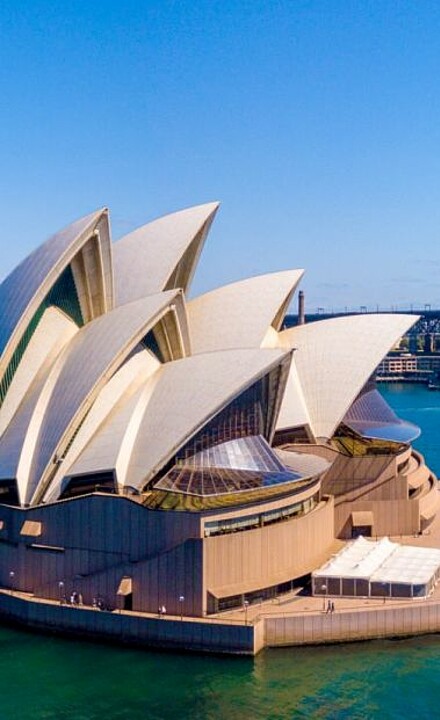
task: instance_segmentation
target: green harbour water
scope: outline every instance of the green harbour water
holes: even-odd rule
[[[265,651],[255,658],[229,658],[152,652],[57,638],[0,627],[0,720],[283,720],[301,718],[341,720],[399,720],[403,718],[432,719],[440,716],[440,635],[397,641],[385,641],[312,648],[293,648]],[[400,415],[422,427],[423,434],[416,444],[433,470],[440,474],[440,394],[419,386],[391,385],[381,389],[388,401]]]

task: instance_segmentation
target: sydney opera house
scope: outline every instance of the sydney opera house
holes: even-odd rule
[[[337,539],[420,533],[430,525],[438,509],[437,481],[411,444],[419,429],[398,418],[376,390],[372,376],[381,359],[415,321],[414,315],[378,314],[336,318],[285,328],[285,316],[304,271],[290,270],[246,279],[189,299],[191,281],[218,205],[214,202],[167,215],[112,243],[106,208],[78,220],[47,240],[6,277],[0,287],[0,582],[4,588],[58,601],[61,593],[79,593],[86,606],[101,598],[107,607],[154,613],[164,605],[170,614],[200,617],[288,592],[330,557]]]

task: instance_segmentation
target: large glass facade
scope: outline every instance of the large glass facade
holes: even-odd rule
[[[155,485],[156,489],[200,495],[217,495],[252,490],[301,479],[301,475],[286,469],[278,459],[262,436],[251,436],[221,443],[200,451],[189,457],[178,458],[174,467]]]
[[[70,479],[60,496],[60,499],[64,499],[95,492],[116,493],[116,484],[114,475],[112,471],[104,472],[92,473],[88,475],[75,476]]]
[[[401,443],[407,443],[412,441],[420,435],[420,429],[412,423],[401,420],[389,406],[377,389],[369,383],[367,390],[362,392],[349,409],[343,420],[344,424],[348,426],[361,435],[367,438],[388,440]]]
[[[153,328],[147,334],[141,341],[141,345],[152,353],[161,363],[165,363],[165,359],[160,348],[158,343]]]
[[[12,505],[16,506],[19,505],[19,501],[17,485],[17,481],[14,479],[8,479],[0,481],[0,504]]]
[[[304,515],[314,509],[319,501],[319,493],[305,500],[278,509],[250,515],[205,522],[204,529],[204,533],[205,537],[239,532],[265,526],[295,517]]]
[[[79,327],[84,324],[77,292],[72,271],[69,265],[60,276],[43,301],[29,323],[16,348],[0,383],[0,404],[2,403],[21,360],[32,337],[46,309],[52,306],[57,307],[67,314]]]
[[[206,500],[219,498],[218,506],[222,505],[221,498],[225,499],[227,505],[238,502],[230,499],[235,495],[242,494],[244,503],[250,501],[249,494],[270,492],[272,488],[301,481],[303,476],[283,466],[266,440],[271,437],[280,394],[280,383],[284,382],[289,365],[282,363],[235,398],[182,447],[146,490],[145,501],[149,506],[167,509],[204,509]],[[190,502],[179,501],[178,495],[195,498]]]
[[[209,495],[217,495],[241,492],[262,488],[268,488],[275,485],[292,482],[301,479],[300,475],[287,470],[283,472],[255,472],[239,470],[227,470],[220,468],[200,468],[182,467],[173,469],[155,485],[156,489],[204,496]]]

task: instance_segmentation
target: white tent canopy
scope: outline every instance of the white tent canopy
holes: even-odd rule
[[[378,541],[370,541],[360,537],[348,544],[344,549],[319,569],[312,574],[313,594],[318,595],[414,597],[428,596],[440,575],[440,549],[400,545],[385,538]]]

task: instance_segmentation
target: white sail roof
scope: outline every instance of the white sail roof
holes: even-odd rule
[[[160,367],[160,362],[147,350],[141,350],[129,358],[102,389],[75,437],[46,494],[48,499],[55,499],[65,484],[64,478],[74,475],[115,469],[118,477],[123,477],[122,465],[130,453],[128,446],[132,435],[131,428],[135,423],[136,407],[138,396],[143,394],[149,377]]]
[[[199,431],[255,381],[276,367],[264,399],[269,438],[276,420],[278,430],[305,425],[310,438],[330,438],[384,354],[418,318],[399,314],[341,317],[281,331],[283,319],[303,271],[292,270],[251,278],[219,288],[192,300],[186,309],[185,296],[206,236],[219,204],[210,202],[157,219],[111,245],[107,209],[97,210],[56,234],[21,263],[0,286],[0,483],[16,482],[21,503],[35,503],[58,496],[69,477],[113,467],[120,486],[141,488]],[[371,422],[371,402],[360,420]]]
[[[99,227],[102,235],[101,256],[106,259],[102,266],[107,270],[100,280],[106,299],[105,309],[111,309],[113,300],[113,287],[110,266],[110,246],[107,210],[103,209],[81,218],[54,235],[22,261],[6,278],[0,285],[0,371],[2,375],[18,343],[41,303],[63,271]]]
[[[56,369],[55,376],[48,376],[49,395],[34,451],[29,480],[29,486],[35,490],[39,482],[44,480],[57,456],[63,453],[67,442],[96,398],[99,391],[128,356],[133,349],[167,310],[171,303],[177,303],[181,297],[179,291],[164,292],[120,307],[88,324],[78,332],[64,352],[64,361],[61,367]]]
[[[167,215],[145,225],[120,239],[113,245],[116,297],[116,304],[120,305],[160,291],[179,287],[187,291],[205,239],[218,207],[218,203],[208,203]]]
[[[279,333],[280,343],[294,349],[294,367],[290,372],[298,375],[313,434],[318,438],[330,438],[359,392],[384,356],[397,341],[418,320],[417,316],[400,314],[366,314],[328,319],[294,327]],[[294,406],[286,395],[280,413],[279,427],[295,427],[304,412]],[[297,384],[295,376],[292,383]]]
[[[273,327],[275,331],[279,330],[293,294],[303,274],[304,270],[289,270],[254,277],[226,285],[197,297],[187,304],[190,328],[192,351],[195,353],[243,347],[261,347],[265,340],[269,328]]]
[[[0,409],[0,437],[2,436],[39,373],[44,367],[48,370],[54,360],[64,347],[78,331],[76,324],[62,312],[54,307],[49,307],[45,312],[27,346],[27,350],[22,359],[11,382],[8,392]]]
[[[311,430],[311,419],[304,395],[295,361],[295,353],[293,353],[291,364],[284,394],[277,422],[277,430],[287,429],[287,428],[307,426]]]
[[[140,424],[127,472],[126,485],[141,488],[177,451],[188,440],[235,397],[281,362],[288,359],[290,354],[280,350],[267,350],[249,349],[216,352],[197,355],[165,365],[159,370],[160,376],[153,390]]]

